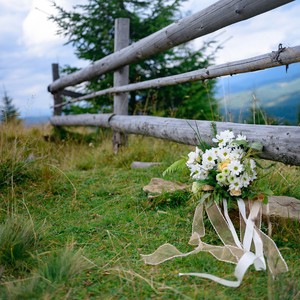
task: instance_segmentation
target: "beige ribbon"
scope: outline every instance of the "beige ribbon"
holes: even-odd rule
[[[241,199],[237,199],[240,215],[240,232],[241,238],[239,238],[228,213],[227,200],[224,198],[223,203],[224,212],[222,213],[220,207],[215,203],[210,206],[205,206],[205,210],[208,217],[217,234],[222,242],[223,246],[208,245],[200,240],[205,236],[205,229],[203,219],[203,213],[204,207],[201,203],[196,206],[192,227],[192,234],[188,243],[197,247],[188,253],[182,253],[175,247],[168,243],[161,246],[153,253],[149,255],[141,255],[146,264],[155,265],[161,264],[165,261],[178,257],[184,257],[204,251],[211,253],[217,260],[237,264],[234,274],[238,280],[233,281],[220,278],[210,274],[200,273],[180,273],[179,276],[195,276],[210,279],[223,285],[233,287],[238,287],[241,283],[244,275],[250,266],[253,264],[256,270],[266,270],[265,256],[267,259],[267,264],[272,275],[275,276],[280,273],[288,271],[287,265],[273,240],[260,230],[262,206],[261,201],[249,202],[250,206],[250,210],[247,218],[247,215],[245,202]],[[200,202],[209,197],[207,193]]]

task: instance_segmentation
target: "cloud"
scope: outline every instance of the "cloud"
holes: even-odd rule
[[[50,107],[53,103],[53,99],[50,93],[47,92],[47,86],[52,80],[51,67],[51,63],[69,64],[79,66],[84,64],[74,56],[74,49],[70,46],[62,46],[67,41],[56,35],[56,29],[52,21],[49,21],[47,14],[54,13],[51,1],[45,0],[14,0],[6,1],[0,0],[0,92],[0,97],[3,93],[3,87],[7,90],[9,96],[13,98],[14,103],[21,113],[21,116],[40,115],[50,115],[51,111]],[[80,1],[64,0],[59,0],[58,4],[68,8]]]
[[[67,40],[57,34],[58,27],[53,21],[49,20],[49,16],[58,14],[50,0],[31,0],[31,7],[28,14],[24,20],[22,25],[23,29],[23,34],[21,40],[30,54],[40,56],[50,55],[57,51],[56,47],[63,45]],[[83,0],[55,0],[56,4],[63,7],[68,10],[73,6],[77,4],[83,3]]]
[[[70,45],[63,46],[66,40],[56,35],[57,29],[52,21],[48,20],[48,16],[55,13],[50,0],[0,0],[0,95],[1,97],[3,84],[10,95],[14,100],[15,104],[20,110],[23,116],[51,114],[50,106],[53,102],[52,96],[46,91],[48,84],[52,81],[51,68],[51,63],[69,64],[78,67],[85,66],[87,62],[78,60],[74,54],[74,50]],[[224,48],[218,52],[217,63],[222,63],[233,60],[245,58],[275,50],[279,42],[291,47],[300,44],[300,36],[298,35],[300,8],[298,3],[286,5],[280,8],[252,19],[227,27],[217,40],[221,42],[228,38],[232,38],[224,44]],[[183,4],[183,10],[189,10],[194,13],[216,2],[212,0],[189,0]],[[56,0],[55,2],[66,9],[70,9],[75,5],[86,2],[88,0]],[[217,35],[214,33],[196,41],[195,46],[201,47],[203,41]]]
[[[53,22],[48,19],[50,15],[56,13],[48,0],[33,0],[30,10],[23,22],[22,26],[23,30],[23,34],[20,41],[24,44],[29,53],[32,55],[42,56],[49,55],[49,51],[55,51],[55,47],[60,44],[64,44],[64,40],[57,35],[56,36],[57,27]]]
[[[0,6],[2,11],[8,11],[12,12],[17,13],[23,12],[28,10],[31,4],[32,0],[8,0],[10,1],[4,0],[0,0]]]
[[[12,38],[20,33],[22,29],[21,26],[22,21],[28,12],[30,8],[30,4],[31,0],[14,0],[10,1],[4,0],[0,0],[0,34],[1,38],[6,40]],[[3,39],[2,42],[3,44]]]

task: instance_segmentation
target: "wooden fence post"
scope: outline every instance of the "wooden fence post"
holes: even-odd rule
[[[54,110],[53,115],[56,116],[60,116],[62,113],[62,107],[55,107],[55,105],[63,103],[62,102],[62,97],[59,91],[53,94],[54,104]],[[59,64],[55,63],[53,63],[52,66],[52,75],[53,81],[58,80],[60,76],[59,75]]]
[[[129,45],[129,32],[130,20],[127,18],[119,18],[115,20],[115,28],[114,51],[116,52]],[[113,113],[119,115],[128,115],[128,93],[118,93],[114,95],[114,108]],[[129,84],[129,66],[125,66],[114,72],[114,87],[125,85]],[[113,148],[115,153],[117,153],[119,148],[126,145],[127,141],[127,136],[123,133],[118,131],[114,131],[113,140]]]

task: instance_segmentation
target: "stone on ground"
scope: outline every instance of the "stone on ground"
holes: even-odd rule
[[[172,192],[180,190],[184,190],[188,188],[188,185],[183,184],[181,183],[173,182],[161,179],[162,178],[152,178],[149,184],[143,187],[143,190],[146,192],[153,194],[160,194],[164,192]]]

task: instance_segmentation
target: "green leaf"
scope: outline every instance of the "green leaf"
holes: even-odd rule
[[[274,194],[272,190],[268,188],[265,188],[261,191],[267,196],[272,196]]]
[[[181,159],[177,161],[176,161],[170,166],[162,173],[163,177],[167,175],[171,174],[175,172],[180,172],[186,169],[186,163],[187,159],[185,157]]]
[[[263,146],[262,143],[258,142],[254,142],[250,144],[249,147],[250,148],[257,151],[261,152],[263,150]]]
[[[266,194],[264,197],[263,204],[268,204],[268,198]]]
[[[234,140],[234,142],[233,143],[240,146],[240,145],[244,146],[248,146],[248,142],[245,140]]]

